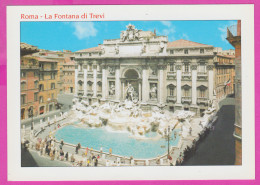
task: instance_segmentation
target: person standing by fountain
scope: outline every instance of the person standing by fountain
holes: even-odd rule
[[[88,152],[88,146],[85,150],[85,156],[87,156]]]
[[[81,148],[81,144],[79,142],[77,146],[76,147],[76,151],[75,149],[76,154],[78,154],[78,150]]]

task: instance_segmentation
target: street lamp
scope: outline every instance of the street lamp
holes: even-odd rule
[[[167,158],[169,159],[170,153],[170,140],[174,140],[170,137],[170,126],[168,126],[168,134],[166,128],[165,130],[165,134],[167,134],[165,137],[166,141],[168,142],[168,146],[167,151],[168,149],[168,154]]]

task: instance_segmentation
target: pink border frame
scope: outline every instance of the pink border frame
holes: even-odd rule
[[[149,4],[255,4],[255,21],[254,19],[255,27],[255,61],[260,61],[260,42],[258,33],[260,29],[260,19],[256,19],[260,17],[260,1],[256,0],[197,0],[195,3],[195,0],[133,0],[129,1],[113,0],[108,1],[104,0],[89,0],[88,2],[84,0],[19,0],[2,0],[0,4],[0,75],[0,115],[1,124],[0,129],[0,159],[1,163],[0,168],[0,184],[48,184],[61,184],[59,185],[81,184],[85,183],[92,184],[129,184],[129,185],[142,183],[143,184],[164,184],[169,185],[173,183],[182,184],[196,184],[200,185],[207,184],[217,185],[222,184],[236,185],[245,184],[260,184],[259,175],[258,177],[259,171],[260,161],[257,156],[260,156],[260,152],[258,149],[260,142],[257,142],[257,139],[260,139],[260,135],[256,135],[255,144],[256,180],[208,180],[210,181],[202,180],[192,181],[188,180],[182,181],[178,180],[174,181],[134,181],[68,181],[70,182],[62,181],[57,182],[55,181],[35,182],[7,181],[7,76],[6,67],[7,63],[6,30],[6,6],[17,5],[103,5],[107,4],[112,5],[123,5],[144,4],[142,5]],[[255,62],[255,105],[260,104],[260,96],[257,95],[260,93],[260,81],[256,80],[260,78],[260,73],[256,72],[260,70],[260,64]],[[259,122],[260,118],[260,107],[255,106],[255,123]],[[260,129],[260,125],[255,124],[255,132]]]

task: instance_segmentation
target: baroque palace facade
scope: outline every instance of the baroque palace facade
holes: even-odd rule
[[[216,97],[216,83],[214,83],[216,76],[217,61],[215,49],[213,46],[194,42],[182,39],[177,41],[169,42],[167,36],[157,36],[155,32],[138,30],[134,26],[129,24],[126,30],[122,31],[119,39],[104,40],[103,44],[96,47],[82,50],[75,52],[75,96],[81,99],[87,100],[91,103],[97,101],[102,103],[108,101],[120,102],[129,99],[129,91],[132,95],[132,99],[139,101],[144,109],[149,109],[153,106],[157,106],[161,108],[165,108],[173,111],[182,109],[194,111],[198,114],[202,113],[211,103]]]

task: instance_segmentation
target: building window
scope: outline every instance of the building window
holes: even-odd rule
[[[26,72],[21,72],[21,77],[26,77]]]
[[[200,49],[200,53],[203,54],[204,53],[204,49]]]
[[[39,91],[44,91],[44,86],[45,85],[41,84],[39,86]]]
[[[174,50],[170,50],[170,54],[174,54]]]
[[[40,70],[44,70],[44,64],[40,63],[39,66]]]
[[[91,52],[90,54],[89,52],[89,56],[92,56]]]
[[[21,90],[25,90],[26,88],[26,82],[22,82],[21,85]]]
[[[51,79],[55,79],[55,73],[51,73]]]
[[[172,62],[170,65],[170,71],[173,72],[174,70],[174,64]]]
[[[189,72],[189,64],[185,64],[184,67],[184,72]]]
[[[26,95],[21,95],[21,103],[22,105],[26,103]]]
[[[198,72],[203,73],[207,72],[206,71],[206,65],[204,63],[200,63],[198,67]]]
[[[38,93],[34,93],[34,101],[38,101]]]
[[[54,93],[51,94],[51,99],[54,99]]]
[[[44,73],[40,73],[39,78],[39,80],[44,80]]]
[[[175,87],[171,86],[169,88],[169,96],[174,96],[174,88]]]
[[[38,77],[38,72],[34,72],[34,77]]]
[[[38,81],[34,81],[34,87],[35,89],[38,88]]]
[[[78,54],[81,56],[79,57],[82,57],[82,53]]]
[[[199,97],[204,98],[206,93],[204,92],[207,90],[203,89],[200,89],[199,93]]]
[[[51,83],[51,89],[55,89],[55,83]]]
[[[39,99],[39,103],[43,103],[43,96],[40,96]]]
[[[185,49],[184,52],[184,54],[188,54],[188,49]]]
[[[89,81],[87,82],[88,86],[88,91],[92,91],[92,86],[93,82]],[[83,87],[81,86],[80,85],[81,88],[80,89]]]
[[[184,89],[184,97],[189,97],[189,89]]]
[[[181,88],[183,88],[183,97],[190,97],[190,91],[191,87],[189,85],[185,85]]]

